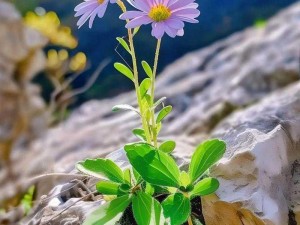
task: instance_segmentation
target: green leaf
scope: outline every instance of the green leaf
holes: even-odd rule
[[[191,197],[202,196],[208,195],[214,193],[219,187],[219,181],[215,178],[208,177],[210,178],[206,178],[198,182],[195,186],[193,190],[190,194],[191,194]]]
[[[149,94],[145,94],[144,98],[142,100],[142,107],[145,109],[149,109],[151,105],[151,98]],[[145,114],[144,116],[146,117],[147,121],[150,121],[151,115],[150,110],[145,110],[147,111],[143,113]]]
[[[131,170],[128,168],[124,170],[124,179],[125,183],[131,185]]]
[[[135,36],[137,34],[140,28],[141,27],[136,27],[135,29],[134,27],[133,36]]]
[[[162,205],[164,213],[166,219],[170,218],[171,225],[180,225],[187,221],[188,217],[190,216],[191,210],[190,200],[181,193],[177,193],[167,197],[162,203]]]
[[[186,188],[189,184],[190,186],[191,181],[188,173],[184,171],[182,171],[180,175],[180,182],[182,186]]]
[[[116,70],[117,70],[124,75],[134,82],[134,76],[132,72],[128,67],[121,63],[115,63],[114,66]]]
[[[107,178],[112,181],[119,183],[123,183],[124,179],[123,178],[123,173],[121,169],[112,161],[108,159],[86,159],[85,161],[77,163],[76,168],[80,171],[84,173],[101,179],[106,178]]]
[[[157,117],[156,119],[156,123],[160,123],[172,110],[172,106],[167,106],[165,107],[159,112]]]
[[[148,105],[150,106],[151,104],[151,96],[149,94],[145,94],[144,98],[146,99]]]
[[[131,106],[126,104],[119,104],[121,105],[117,105],[112,108],[112,111],[115,112],[122,110],[125,111],[132,111],[140,115],[140,114],[139,110],[138,110]]]
[[[142,182],[142,178],[138,172],[133,168],[133,172],[136,183],[138,183]]]
[[[119,188],[121,192],[125,192],[125,193],[130,191],[131,187],[130,185],[126,184],[121,184]]]
[[[159,134],[162,128],[162,123],[161,122],[157,124],[156,128],[157,130],[156,129],[157,133],[158,134]]]
[[[168,98],[165,97],[163,97],[161,98],[155,102],[153,107],[154,109],[161,104]]]
[[[153,74],[152,70],[150,66],[146,61],[142,61],[142,66],[144,70],[148,77],[152,79],[153,75]]]
[[[126,152],[127,152],[127,156],[131,164],[134,168],[142,177],[146,181],[153,184],[164,186],[179,187],[179,180],[180,172],[176,163],[169,155],[163,152],[158,150],[152,146],[146,143],[135,143],[133,144],[129,144],[124,147]]]
[[[176,145],[176,143],[174,141],[170,140],[164,142],[159,146],[159,150],[160,150],[166,153],[170,153],[175,149]]]
[[[146,137],[145,132],[143,129],[137,129],[139,128],[132,130],[132,133],[141,140],[144,141],[146,141]]]
[[[140,86],[140,94],[142,98],[145,96],[151,85],[151,81],[150,78],[147,78],[143,80]]]
[[[146,182],[145,193],[146,193],[152,196],[153,195],[155,190],[153,186],[149,183]]]
[[[128,206],[131,202],[131,196],[129,195],[125,195],[117,198],[100,206],[99,208],[90,214],[84,222],[83,225],[115,225],[115,223],[119,221],[123,214],[123,213]]]
[[[217,139],[212,139],[214,140],[209,140],[204,142],[200,145],[197,148],[192,157],[191,162],[189,168],[189,174],[191,178],[192,182],[196,181],[206,170],[222,158],[222,157],[225,152],[226,146],[225,142],[222,141]]]
[[[23,197],[20,203],[20,206],[21,204],[25,212],[25,215],[29,215],[28,214],[32,208],[33,207],[34,197],[35,190],[35,186],[31,186],[27,191],[27,192]],[[1,211],[0,213],[1,215]]]
[[[130,55],[131,53],[130,49],[128,45],[124,39],[120,37],[115,38],[117,39],[117,40]]]
[[[122,184],[109,181],[101,181],[96,184],[96,188],[98,192],[104,195],[119,195],[120,193],[119,187]]]
[[[137,193],[132,199],[132,205],[134,217],[138,225],[162,225],[164,224],[164,220],[162,210],[162,208],[159,202],[150,195],[146,193],[142,192],[137,192]]]

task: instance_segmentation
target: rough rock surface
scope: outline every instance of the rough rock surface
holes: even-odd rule
[[[226,141],[228,148],[226,155],[214,169],[212,173],[220,179],[222,185],[217,194],[220,199],[227,202],[237,202],[242,203],[244,207],[254,212],[270,224],[285,224],[299,216],[299,169],[298,162],[300,154],[300,83],[298,82],[282,90],[276,92],[265,98],[260,102],[244,110],[236,112],[220,123],[212,132],[212,136],[220,137]],[[296,218],[297,224],[300,224],[299,218]],[[293,215],[292,213],[289,218],[289,211],[293,211]]]
[[[167,96],[169,101],[174,107],[174,112],[165,125],[162,134],[165,138],[175,138],[178,145],[175,153],[177,157],[187,159],[196,145],[204,139],[212,136],[223,138],[228,144],[227,154],[211,173],[220,179],[221,186],[216,195],[205,198],[202,204],[207,225],[240,225],[268,224],[273,225],[300,224],[300,212],[298,182],[300,175],[300,144],[300,85],[299,80],[300,12],[300,2],[279,13],[262,28],[251,28],[236,34],[209,47],[189,54],[167,67],[157,81],[158,97]],[[33,144],[30,151],[23,155],[16,169],[23,172],[23,182],[37,171],[52,172],[71,172],[76,161],[89,157],[104,156],[120,147],[125,143],[134,140],[129,130],[139,126],[139,120],[132,113],[111,114],[112,105],[134,102],[134,93],[128,93],[109,100],[93,101],[85,104],[73,113],[65,123],[49,131],[44,137]],[[81,201],[75,204],[78,215],[74,221],[73,209],[56,216],[65,221],[61,224],[79,224],[87,211],[95,206],[91,201]],[[26,219],[36,224],[42,221],[47,221],[51,205],[47,203],[45,207],[38,207],[36,213]],[[68,180],[68,174],[61,180],[62,175],[57,174],[38,184],[44,194],[51,189],[53,184]],[[77,197],[77,193],[73,198],[62,198],[58,202],[59,210],[67,207]],[[35,158],[24,172],[24,162]],[[50,169],[46,168],[52,160],[54,166]],[[58,198],[52,195],[54,200]]]

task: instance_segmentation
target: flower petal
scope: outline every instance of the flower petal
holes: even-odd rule
[[[97,9],[97,5],[91,4],[92,5],[87,5],[87,6],[81,9],[76,12],[75,17],[81,16],[82,15],[88,12],[91,13],[96,7]]]
[[[146,15],[146,13],[145,12],[137,11],[128,11],[122,14],[121,15],[119,18],[124,20],[128,19],[132,19],[136,17],[140,17],[144,15]]]
[[[183,36],[184,35],[184,31],[185,30],[182,29],[178,30],[177,35],[178,36]]]
[[[147,16],[140,16],[142,17],[137,17],[133,19],[129,22],[127,23],[126,28],[132,28],[139,27],[139,26],[151,23],[153,21]]]
[[[172,12],[172,15],[179,16],[186,16],[190,18],[194,18],[199,16],[200,15],[200,11],[196,9],[192,8],[184,8],[180,9],[176,11]]]
[[[108,2],[105,4],[104,3],[99,7],[98,12],[98,17],[101,18],[103,17],[105,12],[107,8]]]
[[[178,9],[186,6],[189,5],[189,4],[194,2],[194,0],[178,0],[170,4],[169,5],[169,9],[172,10]]]
[[[94,7],[97,7],[99,5],[96,1],[92,0],[88,2],[83,2],[76,6],[74,10],[75,11],[83,10],[84,8],[89,6],[94,5]]]
[[[89,28],[92,28],[93,22],[98,12],[96,8],[91,14],[90,16],[89,23]]]
[[[156,37],[157,39],[161,39],[164,34],[165,30],[164,26],[165,26],[163,22],[155,22],[153,23],[152,24],[152,33],[151,31],[152,36]]]
[[[168,19],[165,23],[170,27],[176,29],[182,29],[184,26],[184,24],[180,19],[176,18],[172,18]]]
[[[165,31],[167,34],[168,35],[173,38],[176,37],[177,33],[178,30],[170,27],[169,26],[165,26]]]
[[[149,12],[150,8],[150,6],[147,1],[148,0],[136,0],[132,1],[133,6],[138,9],[145,12]]]
[[[77,25],[79,28],[88,20],[90,16],[90,12],[83,14],[80,18],[77,23]]]
[[[182,16],[176,16],[176,17],[185,22],[194,23],[198,23],[199,21],[195,19],[194,20],[191,15],[191,18],[189,15],[186,15]]]

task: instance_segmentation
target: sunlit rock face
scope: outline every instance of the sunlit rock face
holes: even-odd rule
[[[203,199],[203,211],[207,225],[248,225],[259,224],[282,225],[299,223],[300,211],[298,191],[300,148],[300,94],[299,71],[300,23],[300,2],[274,16],[263,28],[250,28],[204,49],[190,53],[167,67],[160,76],[157,83],[158,97],[167,96],[168,102],[174,105],[174,113],[166,122],[162,131],[162,138],[172,138],[177,141],[176,157],[188,160],[195,146],[205,138],[216,137],[224,139],[229,147],[223,160],[212,170],[212,174],[220,179],[221,185],[215,196],[210,196]],[[134,93],[129,93],[107,100],[88,102],[75,111],[63,124],[51,130],[41,139],[33,143],[30,150],[23,155],[16,168],[22,175],[21,183],[33,174],[49,172],[43,165],[48,165],[52,161],[51,172],[67,172],[73,174],[74,164],[78,161],[88,157],[102,157],[123,146],[126,142],[135,140],[130,130],[140,126],[137,117],[132,113],[112,114],[111,109],[114,105],[122,103],[134,104]],[[82,223],[83,215],[94,207],[90,200],[82,201],[75,206],[79,216],[74,221],[74,211],[64,211],[62,215],[57,212],[67,208],[78,195],[71,194],[66,197],[66,191],[60,201],[56,201],[55,212],[51,212],[51,204],[39,204],[34,215],[25,220],[38,224],[42,221],[48,221],[49,214],[55,216],[55,221],[65,221],[61,224]],[[74,179],[73,177],[53,175],[37,181],[38,189],[39,195],[47,193],[55,184]],[[26,164],[30,160],[30,165]]]
[[[299,169],[300,149],[300,83],[298,82],[283,90],[275,92],[258,103],[252,106],[234,113],[220,123],[212,132],[212,136],[218,137],[224,139],[228,145],[228,149],[225,156],[215,168],[211,171],[213,175],[217,176],[221,182],[221,187],[216,194],[222,201],[240,203],[242,207],[249,209],[271,224],[281,225],[286,224],[290,221],[295,220],[299,223]]]

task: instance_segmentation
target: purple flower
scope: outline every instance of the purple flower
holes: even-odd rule
[[[181,36],[184,34],[183,28],[184,26],[184,22],[195,23],[199,22],[195,18],[199,16],[200,12],[197,8],[198,4],[194,2],[196,0],[128,0],[138,11],[128,11],[124,13],[119,17],[122,19],[128,19],[131,21],[127,23],[126,28],[134,28],[143,25],[152,23],[152,35],[158,39],[162,38],[162,37],[166,32],[170,37]]]
[[[97,14],[99,18],[102,18],[103,17],[107,7],[108,3],[114,3],[117,1],[115,0],[83,0],[85,1],[81,3],[75,7],[75,11],[76,11],[75,17],[79,17],[80,15],[80,18],[77,23],[77,26],[79,26],[79,29],[89,18],[89,27],[90,29]]]

